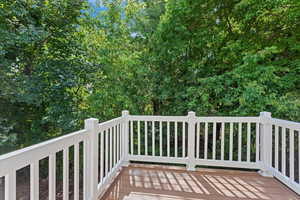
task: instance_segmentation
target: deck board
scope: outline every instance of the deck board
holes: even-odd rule
[[[260,200],[300,200],[299,196],[275,179],[260,176],[258,173],[232,170],[214,169],[199,169],[195,172],[190,172],[181,167],[172,167],[153,165],[142,165],[136,164],[124,168],[104,195],[100,200],[197,200],[243,200],[247,199]]]

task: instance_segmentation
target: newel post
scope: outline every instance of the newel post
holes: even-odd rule
[[[272,121],[271,113],[269,112],[261,112],[260,115],[260,125],[261,123],[260,130],[260,134],[261,144],[260,149],[261,149],[260,153],[261,161],[261,170],[258,172],[263,176],[271,177],[273,176],[271,168],[272,166],[272,126],[271,119]]]
[[[98,132],[99,120],[94,118],[90,118],[85,120],[85,124],[84,126],[88,133],[87,139],[85,140],[84,147],[84,200],[91,200],[96,199],[98,180]]]
[[[196,116],[195,112],[191,112],[193,111],[189,112],[188,113],[188,117],[187,115],[188,121],[188,157],[187,170],[191,171],[195,171],[195,165],[196,167],[195,158],[195,130]]]
[[[129,111],[127,110],[123,110],[125,111],[122,111],[123,124],[122,129],[123,129],[122,139],[123,149],[122,147],[123,155],[123,159],[122,166],[128,166],[129,164]]]

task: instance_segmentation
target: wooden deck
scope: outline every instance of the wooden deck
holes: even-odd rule
[[[299,200],[300,197],[275,179],[263,177],[255,172],[250,172],[231,170],[209,169],[199,169],[195,172],[188,172],[182,167],[172,167],[153,165],[139,165],[135,164],[123,169],[108,190],[100,200],[197,200],[244,200],[248,199],[259,200]]]

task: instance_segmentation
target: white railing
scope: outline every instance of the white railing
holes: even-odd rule
[[[188,170],[194,170],[196,166],[208,166],[253,169],[258,169],[263,176],[274,176],[300,195],[299,174],[300,154],[300,124],[272,118],[270,113],[264,112],[258,117],[196,117],[195,113],[191,112],[186,116],[145,116],[129,115],[128,111],[123,111],[121,117],[99,124],[98,119],[86,119],[85,124],[85,129],[68,135],[1,156],[0,157],[0,178],[5,176],[5,200],[16,200],[16,171],[30,165],[30,192],[32,200],[39,200],[39,161],[45,158],[49,159],[49,200],[54,200],[56,196],[55,180],[56,168],[56,153],[63,150],[63,200],[69,200],[69,170],[70,162],[69,153],[74,152],[74,199],[79,200],[80,182],[80,162],[83,161],[83,194],[84,200],[95,200],[104,193],[122,166],[126,166],[131,161],[185,164]],[[71,146],[75,151],[70,151]],[[83,148],[83,154],[80,153]]]
[[[299,184],[300,174],[300,142],[300,123],[297,123],[278,119],[270,118],[271,126],[271,130],[272,138],[271,136],[272,146],[272,160],[271,164],[273,175],[288,186],[299,194],[300,194]]]
[[[196,166],[207,166],[250,169],[257,169],[264,176],[274,176],[300,195],[300,187],[299,183],[300,175],[300,123],[281,120],[271,118],[271,113],[266,112],[262,112],[259,117],[196,117],[194,112],[189,112],[188,116],[141,116],[127,115],[129,130],[129,154],[128,161],[136,161],[166,163],[186,164],[188,170],[194,170]],[[279,139],[278,130],[282,130],[281,137],[284,137],[279,145]],[[285,172],[286,166],[289,166],[288,174]],[[284,139],[288,131],[289,138]],[[278,168],[279,160],[282,166]],[[289,141],[288,146],[286,143],[287,139]],[[282,155],[279,159],[279,154]]]
[[[124,147],[124,119],[120,117],[104,123],[99,123],[97,119],[87,119],[85,122],[85,129],[26,148],[1,156],[0,157],[0,178],[5,177],[5,200],[16,200],[16,173],[19,169],[30,166],[30,200],[36,200],[41,199],[39,192],[39,187],[40,161],[44,159],[48,159],[48,177],[49,185],[48,190],[49,200],[55,200],[57,196],[56,185],[56,173],[57,165],[56,161],[57,153],[63,151],[63,200],[69,200],[69,184],[70,174],[69,170],[70,166],[70,148],[75,149],[73,150],[74,158],[74,175],[73,173],[74,181],[74,200],[79,200],[80,196],[80,180],[83,180],[83,196],[84,200],[88,200],[95,199],[104,192],[120,168],[125,152],[122,148]],[[80,168],[80,163],[83,163],[83,169]],[[82,169],[83,177],[79,174]]]
[[[200,165],[243,168],[254,169],[259,169],[259,155],[260,151],[259,146],[260,139],[259,134],[259,117],[201,117],[196,119],[196,160],[195,164]],[[204,134],[203,142],[204,148],[203,146],[204,155],[200,157],[201,137]],[[213,147],[208,148],[209,140]],[[219,141],[218,149],[217,146],[217,141]],[[212,155],[209,158],[208,154]],[[226,146],[227,151],[224,150]],[[216,140],[218,136],[219,140]]]
[[[158,117],[154,116],[129,116],[130,146],[129,155],[129,160],[140,161],[161,162],[187,164],[190,170],[194,169],[196,165],[228,167],[249,168],[259,169],[259,117],[196,117],[194,112],[190,112],[188,116],[184,117],[162,116]],[[246,143],[246,156],[243,155],[242,147],[242,143]],[[225,146],[228,146],[228,155],[225,155]],[[254,154],[254,156],[252,160],[250,156]],[[236,146],[237,151],[233,151]]]
[[[69,167],[68,168],[69,158],[69,148],[74,145],[74,197],[78,199],[79,197],[79,149],[80,143],[83,143],[83,146],[87,147],[87,139],[86,135],[88,134],[88,130],[82,130],[77,132],[67,135],[45,142],[29,147],[4,155],[0,157],[0,177],[5,177],[5,200],[16,200],[16,171],[27,166],[30,166],[30,199],[39,199],[39,161],[43,159],[48,158],[49,180],[49,200],[55,199],[56,193],[56,153],[63,150],[63,181],[64,199],[68,199]],[[86,165],[84,170],[86,172]]]

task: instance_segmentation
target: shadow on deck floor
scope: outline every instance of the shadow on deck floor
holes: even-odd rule
[[[134,164],[124,168],[104,195],[100,200],[197,200],[244,200],[248,199],[259,200],[299,200],[300,197],[275,179],[263,177],[255,172],[250,172],[230,170],[210,169],[199,169],[195,172],[189,172],[181,167],[173,167],[149,165],[138,165]]]

